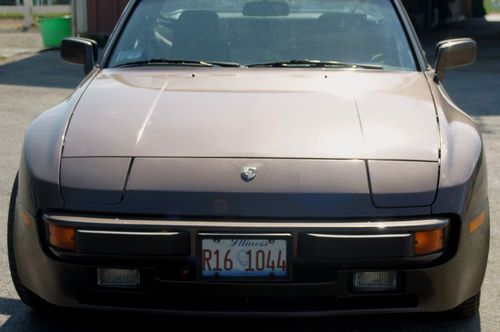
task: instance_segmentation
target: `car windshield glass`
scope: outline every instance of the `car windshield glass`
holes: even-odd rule
[[[370,64],[388,70],[416,70],[416,63],[403,27],[391,0],[182,0],[142,0],[136,6],[114,49],[109,62],[110,67],[126,66],[135,64],[160,65],[184,64],[188,62],[229,63],[255,67],[282,62],[301,62],[306,65],[309,60],[324,62],[338,62],[351,64],[349,68],[370,69]],[[346,66],[324,66],[330,68],[346,68]],[[302,65],[303,68],[313,68],[318,66]],[[266,67],[283,68],[293,66],[275,66]],[[173,60],[159,62],[150,59]]]

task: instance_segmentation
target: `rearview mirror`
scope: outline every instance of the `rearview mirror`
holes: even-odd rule
[[[435,69],[437,77],[442,81],[445,77],[445,71],[448,69],[456,68],[472,64],[476,61],[477,45],[473,39],[467,38],[463,38],[461,39],[453,39],[442,41],[437,44],[437,49]]]
[[[71,37],[72,38],[67,38],[62,41],[61,52],[61,56],[63,60],[69,63],[76,64],[83,64],[84,68],[85,74],[88,74],[94,67],[97,61],[98,55],[98,44],[93,40],[83,38]]]
[[[266,17],[273,16],[288,16],[290,12],[290,8],[286,2],[276,1],[269,1],[265,0],[263,1],[249,2],[244,6],[243,13],[244,16]]]

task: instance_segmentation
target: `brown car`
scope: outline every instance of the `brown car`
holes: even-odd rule
[[[489,216],[486,167],[482,139],[477,125],[450,100],[442,85],[445,70],[474,62],[477,44],[469,39],[449,40],[438,44],[435,68],[429,66],[400,0],[257,0],[132,0],[99,59],[95,41],[73,37],[64,41],[61,55],[66,61],[85,65],[86,78],[67,100],[38,117],[27,131],[19,172],[12,195],[9,218],[9,254],[12,276],[22,301],[35,308],[46,307],[157,311],[176,314],[282,316],[326,316],[349,313],[453,312],[466,317],[477,313],[489,246]]]

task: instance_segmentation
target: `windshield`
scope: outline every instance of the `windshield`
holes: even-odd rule
[[[138,4],[122,33],[110,58],[109,67],[115,67],[129,64],[174,65],[192,65],[195,60],[205,63],[227,63],[245,66],[262,66],[288,62],[293,66],[307,66],[313,61],[365,65],[376,65],[379,69],[398,70],[416,70],[416,65],[408,40],[391,0],[286,0],[282,1],[214,0],[142,0]],[[354,68],[370,68],[370,66],[360,66]]]

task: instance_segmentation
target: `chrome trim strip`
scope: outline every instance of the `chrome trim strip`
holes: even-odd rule
[[[288,233],[200,233],[197,235],[204,237],[233,237],[231,236],[238,237],[254,237],[252,236],[259,237],[292,237],[292,234]]]
[[[343,239],[363,239],[382,238],[406,238],[411,236],[411,234],[397,234],[375,235],[347,235],[325,234],[319,234],[309,233],[306,235],[313,237],[319,238],[338,239],[342,238]]]
[[[59,214],[44,214],[43,219],[49,223],[56,224],[71,225],[77,227],[115,228],[116,227],[141,227],[160,228],[160,227],[172,229],[176,228],[191,229],[219,230],[228,228],[233,229],[268,229],[305,230],[317,229],[346,231],[353,230],[365,231],[370,230],[376,232],[389,231],[428,230],[443,228],[449,225],[449,219],[441,218],[435,218],[411,220],[377,221],[358,221],[360,220],[334,222],[330,221],[321,222],[306,220],[298,220],[293,222],[271,221],[266,222],[258,221],[219,221],[197,220],[173,220],[143,219],[130,219],[110,218],[83,216],[74,216]]]
[[[178,232],[137,232],[115,231],[104,231],[82,230],[77,230],[77,233],[88,234],[92,234],[113,235],[127,235],[148,236],[175,236],[181,234]]]

